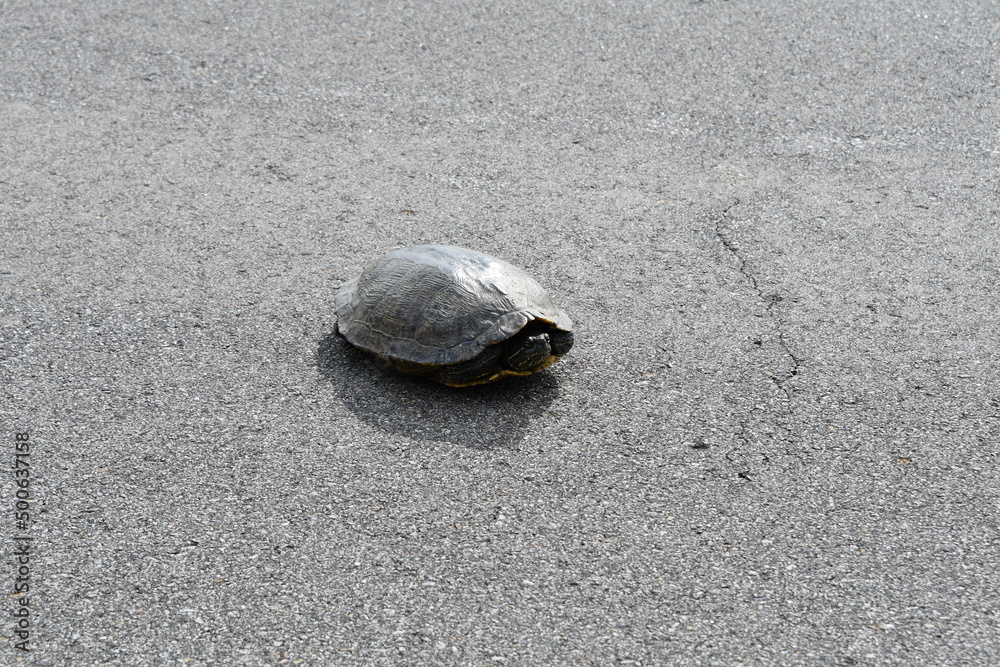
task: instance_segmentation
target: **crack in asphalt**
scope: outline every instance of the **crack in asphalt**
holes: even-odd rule
[[[748,267],[747,260],[739,248],[731,239],[725,225],[730,216],[731,211],[740,204],[740,200],[734,197],[714,222],[714,229],[715,235],[725,250],[737,260],[739,273],[744,277],[758,297],[765,305],[765,310],[770,320],[774,323],[777,333],[779,346],[784,354],[791,362],[791,367],[786,374],[781,375],[769,374],[770,379],[785,395],[790,403],[792,396],[792,390],[785,385],[790,379],[798,375],[802,365],[802,360],[796,356],[788,342],[786,333],[781,318],[776,315],[773,309],[776,304],[783,300],[781,296],[774,294],[766,295],[761,288],[757,278]]]
[[[738,271],[764,305],[766,316],[771,322],[777,334],[777,343],[782,353],[790,362],[790,368],[781,374],[767,374],[772,383],[785,397],[785,416],[790,419],[793,415],[792,400],[793,393],[788,381],[799,375],[804,361],[796,355],[788,341],[783,322],[774,307],[784,299],[779,294],[766,294],[762,288],[757,277],[750,268],[746,256],[732,240],[727,224],[732,212],[740,203],[739,198],[733,198],[725,207],[714,221],[714,235],[726,252],[734,258],[738,264]],[[741,419],[736,437],[744,446],[749,445],[748,422]],[[744,461],[740,467],[745,469],[737,473],[740,478],[750,481],[754,466]],[[789,425],[784,425],[780,428],[786,431],[785,442],[795,442]],[[738,463],[732,456],[734,450],[726,453],[726,458],[732,463]],[[766,452],[760,452],[765,464],[769,462]]]

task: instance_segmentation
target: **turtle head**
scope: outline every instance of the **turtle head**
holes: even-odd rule
[[[558,329],[544,321],[533,321],[510,338],[487,347],[477,357],[460,363],[435,367],[425,367],[424,373],[433,379],[449,386],[460,387],[486,383],[505,376],[532,374],[549,366],[569,351],[573,344],[573,336],[571,332]],[[393,367],[403,371],[398,362],[393,362]],[[415,370],[404,370],[404,372],[420,372]]]
[[[518,372],[534,372],[546,367],[555,361],[555,357],[560,357],[567,353],[573,344],[573,333],[548,326],[541,322],[533,322],[503,344],[502,362],[505,368]]]

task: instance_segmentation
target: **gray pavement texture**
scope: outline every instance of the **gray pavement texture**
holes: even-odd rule
[[[15,597],[5,595],[0,663],[68,664],[654,665],[984,665],[1000,663],[997,446],[1000,411],[1000,190],[1000,3],[984,1],[443,3],[405,2],[14,2],[0,4],[0,254],[4,469],[12,463],[16,432],[30,432],[33,524],[15,526],[13,473],[3,477],[4,592],[13,590],[17,568],[12,537],[31,534],[30,654],[15,648]],[[577,346],[565,361],[532,378],[460,392],[384,372],[333,337],[335,288],[381,252],[416,243],[453,243],[495,254],[533,273],[577,323]]]

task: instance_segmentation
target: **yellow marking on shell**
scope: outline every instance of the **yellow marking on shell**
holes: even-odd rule
[[[504,369],[494,374],[487,378],[465,383],[440,382],[448,386],[458,388],[480,385],[489,383],[505,377],[524,376],[529,376],[550,366],[557,361],[560,357],[551,354],[546,360],[542,366],[530,371],[517,371]]]

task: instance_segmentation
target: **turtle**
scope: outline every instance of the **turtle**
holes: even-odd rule
[[[572,321],[533,278],[524,271],[500,259],[478,251],[450,245],[420,245],[394,250],[365,266],[360,275],[342,284],[335,295],[336,332],[351,344],[372,356],[380,365],[407,374],[418,375],[452,387],[479,385],[510,376],[526,376],[544,369],[568,353],[573,344]]]

